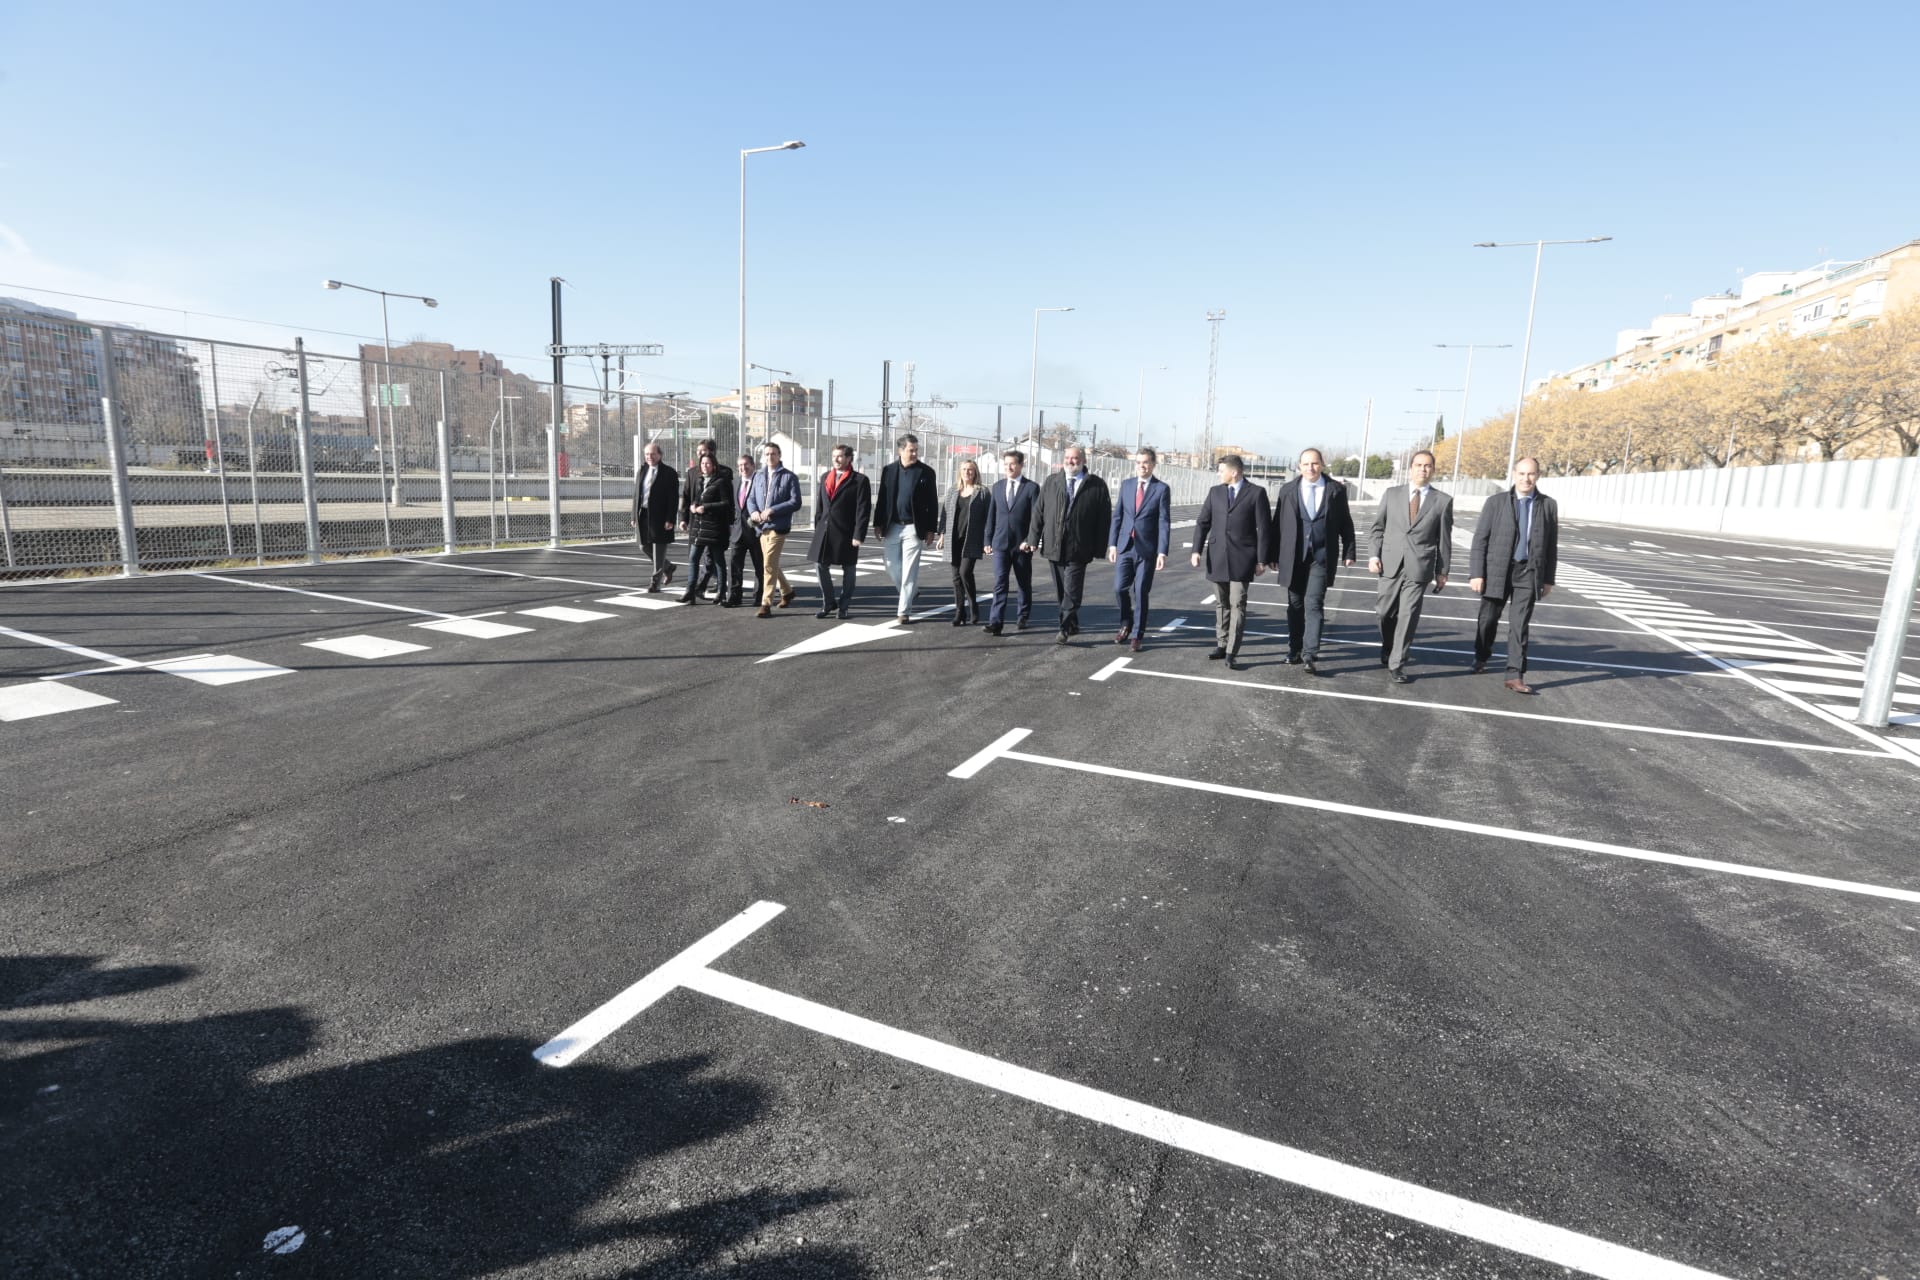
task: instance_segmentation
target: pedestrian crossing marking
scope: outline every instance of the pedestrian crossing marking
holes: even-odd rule
[[[47,681],[34,681],[27,683],[0,687],[0,722],[13,722],[106,705],[114,705],[118,700],[62,683]]]
[[[611,618],[618,615],[604,612],[563,606],[550,606],[517,611],[523,615],[573,623],[580,623]]]
[[[371,660],[428,650],[429,646],[400,640],[363,634],[303,643],[303,647],[310,647],[351,657]]]
[[[209,655],[171,660],[152,664],[152,669],[207,685],[219,686],[284,675],[293,674],[291,669],[232,655]]]
[[[529,632],[532,628],[473,618],[451,618],[422,623],[412,624],[420,628],[475,638],[488,639]]]
[[[597,600],[596,603],[643,610],[660,610],[681,607],[681,603],[678,599],[640,593],[631,593]]]

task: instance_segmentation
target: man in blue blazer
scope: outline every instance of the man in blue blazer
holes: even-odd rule
[[[1164,568],[1170,545],[1171,515],[1170,488],[1154,476],[1158,452],[1143,445],[1135,455],[1136,476],[1122,481],[1112,517],[1107,559],[1116,565],[1114,590],[1118,598],[1120,621],[1115,643],[1130,644],[1132,652],[1140,652],[1147,623],[1150,593],[1155,573]]]
[[[1041,486],[1023,476],[1024,452],[1010,449],[1002,455],[1003,479],[992,486],[985,529],[985,554],[994,560],[994,586],[986,633],[1001,636],[1008,595],[1010,575],[1018,588],[1017,629],[1026,630],[1031,605],[1032,587],[1032,545],[1025,540]]]
[[[760,538],[764,570],[757,618],[770,618],[774,607],[790,607],[797,595],[780,566],[781,553],[790,530],[794,513],[802,506],[797,475],[783,466],[780,447],[768,441],[763,447],[764,467],[751,478],[748,520]]]

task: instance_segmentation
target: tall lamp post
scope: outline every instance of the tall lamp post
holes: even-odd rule
[[[1145,373],[1149,371],[1166,371],[1169,366],[1143,366],[1140,371],[1136,421],[1136,455],[1143,445],[1144,416],[1144,383]]]
[[[1611,236],[1596,236],[1587,238],[1564,240],[1540,240],[1528,242],[1478,242],[1473,247],[1487,248],[1522,247],[1530,245],[1536,248],[1536,254],[1519,385],[1511,433],[1507,473],[1511,474],[1516,457],[1520,423],[1526,388],[1541,262],[1544,248],[1548,246],[1593,244],[1611,241]]]
[[[392,410],[393,393],[390,378],[391,349],[387,302],[389,296],[420,301],[428,308],[437,308],[438,302],[430,297],[400,293],[362,286],[338,280],[329,279],[322,282],[326,290],[352,289],[379,295],[381,301],[383,337],[382,388],[380,398],[386,401],[389,450],[392,457],[394,469],[390,501],[394,506],[405,505],[402,493],[400,460]]]
[[[1044,312],[1071,312],[1075,308],[1070,307],[1042,307],[1034,309],[1032,353],[1030,367],[1029,409],[1026,425],[1026,430],[1030,438],[1034,439],[1036,450],[1039,446],[1036,431],[1035,415],[1036,411],[1037,361],[1039,316]]]
[[[774,146],[742,149],[740,153],[739,303],[739,429],[738,452],[746,452],[748,440],[746,421],[747,407],[747,357],[746,196],[747,157],[757,154],[801,149],[806,145],[803,141],[791,140]]]
[[[1461,415],[1456,437],[1456,451],[1451,480],[1457,483],[1459,476],[1464,431],[1467,425],[1468,403],[1474,352],[1478,349],[1510,349],[1512,344],[1434,344],[1439,349],[1465,349],[1469,352],[1463,386]]]

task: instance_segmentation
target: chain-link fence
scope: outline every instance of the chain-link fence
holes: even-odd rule
[[[702,440],[715,439],[725,465],[772,440],[803,483],[802,526],[811,520],[813,484],[840,443],[854,448],[857,467],[877,479],[901,434],[912,430],[946,494],[969,459],[989,484],[1000,477],[1003,449],[1024,449],[1027,475],[1040,480],[1059,463],[1060,448],[966,435],[928,421],[862,421],[807,412],[750,412],[744,427],[727,407],[600,386],[562,386],[556,414],[554,386],[499,367],[430,367],[393,360],[373,345],[352,356],[226,342],[72,323],[22,355],[43,365],[54,394],[0,401],[0,575],[13,577],[238,565],[356,555],[629,537],[634,473],[647,443],[658,443],[667,462],[685,475]],[[1215,478],[1209,472],[1161,467],[1177,506],[1197,503]],[[1133,470],[1128,459],[1094,454],[1089,466],[1114,485]]]

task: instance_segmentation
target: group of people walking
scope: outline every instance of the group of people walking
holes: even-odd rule
[[[1143,648],[1153,581],[1166,564],[1172,531],[1170,488],[1156,476],[1157,452],[1143,446],[1116,494],[1087,467],[1084,449],[1068,446],[1061,468],[1038,483],[1024,475],[1025,453],[1008,449],[1001,457],[1002,478],[988,486],[972,458],[961,463],[954,492],[943,503],[933,468],[920,460],[918,438],[905,434],[876,486],[853,466],[853,450],[840,444],[816,482],[809,556],[815,568],[823,601],[816,618],[850,617],[859,550],[871,535],[880,539],[900,624],[909,624],[927,549],[946,554],[955,598],[953,626],[980,625],[992,636],[1029,627],[1034,556],[1047,560],[1059,606],[1058,645],[1078,635],[1087,567],[1103,553],[1113,567],[1120,622],[1113,641],[1136,652]],[[1209,657],[1238,668],[1252,581],[1271,570],[1286,588],[1287,662],[1318,674],[1327,596],[1338,569],[1356,564],[1357,538],[1345,485],[1325,476],[1323,455],[1310,448],[1299,455],[1299,473],[1271,500],[1237,455],[1224,456],[1196,521],[1191,562],[1215,588],[1216,644]],[[780,565],[802,490],[775,443],[737,459],[738,471],[720,464],[714,442],[704,440],[684,481],[650,443],[635,487],[634,528],[653,565],[652,593],[667,589],[676,571],[667,551],[680,533],[693,544],[682,602],[696,605],[712,582],[722,607],[741,607],[745,569],[752,564],[759,618],[792,606],[798,595]],[[1557,508],[1537,487],[1538,463],[1524,458],[1514,467],[1514,487],[1488,500],[1471,545],[1471,587],[1481,600],[1475,630],[1475,673],[1489,662],[1500,618],[1511,602],[1506,687],[1524,694],[1529,623],[1534,603],[1552,590],[1557,554]],[[1426,595],[1447,586],[1453,535],[1452,497],[1430,486],[1435,458],[1425,450],[1413,457],[1407,483],[1387,489],[1369,531],[1368,570],[1378,578],[1375,609],[1381,637],[1380,664],[1401,684]],[[981,613],[976,569],[984,557],[992,566],[990,608]]]

